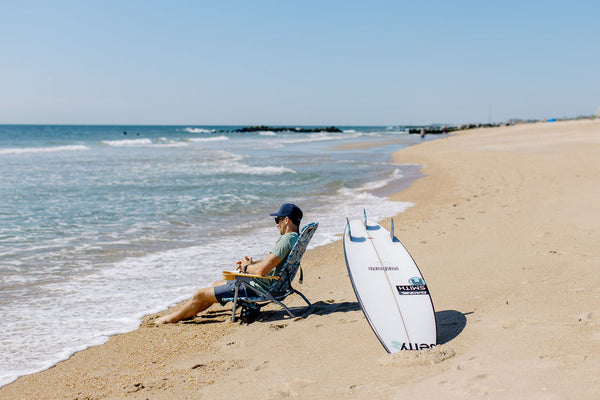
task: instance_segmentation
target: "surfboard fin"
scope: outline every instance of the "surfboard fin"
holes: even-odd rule
[[[394,242],[394,221],[392,217],[391,220],[391,224],[390,237],[392,242]]]
[[[363,209],[363,221],[365,228],[366,230],[367,228],[367,218],[366,211],[367,210]]]
[[[350,239],[351,241],[352,239],[352,237],[350,225],[348,217],[346,217],[347,225],[348,232]]]

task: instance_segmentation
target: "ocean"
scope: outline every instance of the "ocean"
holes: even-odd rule
[[[232,126],[50,126],[0,125],[0,314],[2,329],[0,347],[0,387],[20,376],[44,370],[82,349],[108,341],[109,336],[137,329],[143,315],[155,313],[189,297],[194,290],[218,280],[223,269],[231,269],[241,256],[265,257],[278,236],[273,219],[267,216],[285,202],[297,203],[304,211],[303,224],[316,220],[320,225],[310,247],[321,246],[341,238],[346,217],[359,217],[364,207],[371,218],[382,219],[405,211],[411,203],[389,201],[386,197],[419,176],[419,166],[392,164],[391,152],[421,141],[418,135],[408,135],[402,127],[342,127],[343,132],[313,132],[309,133],[261,131],[240,133]]]

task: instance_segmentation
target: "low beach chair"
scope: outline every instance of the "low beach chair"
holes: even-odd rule
[[[236,288],[233,299],[232,316],[232,322],[235,322],[236,309],[238,305],[242,308],[241,317],[252,315],[256,317],[259,312],[261,307],[271,302],[278,303],[292,318],[307,316],[312,310],[312,305],[306,297],[299,291],[293,288],[291,284],[300,266],[301,258],[305,251],[307,246],[319,224],[314,222],[303,227],[296,243],[293,247],[280,271],[278,275],[272,277],[225,271],[223,273],[223,279],[228,280],[234,280]],[[296,314],[282,302],[286,297],[295,293],[297,294],[306,302],[307,306],[301,314]],[[263,278],[272,279],[273,283],[268,291],[251,284],[254,278]],[[247,288],[246,292],[256,294],[251,297],[238,296],[238,292],[241,287]],[[302,283],[302,271],[299,282]]]

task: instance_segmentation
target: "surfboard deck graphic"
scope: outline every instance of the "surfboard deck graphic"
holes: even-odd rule
[[[428,287],[412,257],[393,233],[393,219],[391,233],[374,221],[367,220],[366,212],[363,219],[347,221],[343,241],[346,263],[352,285],[360,305],[372,329],[388,353],[392,353],[402,350],[420,350],[434,347],[437,343],[437,330],[434,309]]]

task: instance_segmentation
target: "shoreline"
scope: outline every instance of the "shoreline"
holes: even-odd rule
[[[584,121],[485,129],[456,134],[447,139],[426,142],[394,152],[395,162],[421,164],[424,176],[390,198],[416,204],[394,218],[397,236],[411,252],[429,285],[438,319],[439,345],[432,350],[387,355],[373,334],[358,305],[345,270],[341,240],[307,251],[303,259],[305,285],[297,287],[315,304],[315,312],[303,320],[292,321],[276,308],[269,306],[260,321],[242,326],[228,322],[230,306],[216,308],[187,322],[153,328],[147,315],[136,331],[111,337],[107,343],[84,350],[45,371],[22,377],[0,389],[2,398],[222,398],[234,381],[247,398],[278,398],[298,395],[308,398],[398,398],[407,394],[457,398],[591,398],[600,396],[600,381],[596,373],[600,367],[600,319],[597,313],[600,281],[597,276],[600,203],[599,185],[600,121]],[[585,383],[573,388],[573,379]],[[389,218],[381,222],[389,229]],[[301,305],[291,298],[286,303]]]

